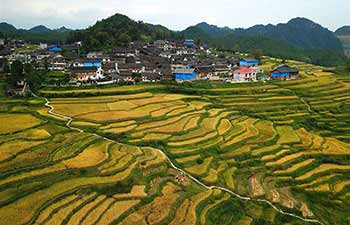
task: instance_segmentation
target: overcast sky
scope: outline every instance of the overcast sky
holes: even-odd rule
[[[203,21],[221,26],[227,26],[233,28],[242,27],[246,28],[258,24],[266,24],[270,23],[275,24],[285,22],[294,17],[306,17],[332,30],[334,30],[344,25],[350,25],[350,5],[349,0],[251,0],[247,1],[229,0],[0,0],[0,22],[7,22],[12,24],[19,28],[30,28],[36,25],[42,24],[50,28],[57,28],[63,26],[71,28],[85,28],[90,25],[92,25],[97,21],[117,13],[125,14],[135,20],[140,20],[151,23],[164,25],[173,30],[180,30]]]

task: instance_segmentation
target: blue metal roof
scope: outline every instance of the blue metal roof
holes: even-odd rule
[[[102,65],[102,63],[98,61],[93,61],[89,62],[85,62],[82,64],[86,67],[101,67]]]
[[[178,80],[193,80],[197,77],[197,73],[195,72],[191,72],[193,73],[175,73],[175,79]]]
[[[50,50],[48,51],[57,52],[62,51],[62,48],[57,47],[53,47],[48,49]]]
[[[189,46],[194,46],[195,45],[195,41],[193,40],[185,40],[184,43],[184,45]]]
[[[277,72],[273,72],[272,75],[272,77],[286,77],[290,76],[290,73],[283,73]]]

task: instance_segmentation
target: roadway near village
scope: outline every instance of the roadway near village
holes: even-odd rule
[[[350,78],[338,76],[321,67],[290,60],[287,64],[300,69],[300,80],[235,84],[216,83],[160,84],[147,84],[124,86],[112,86],[104,88],[43,89],[28,99],[0,97],[0,225],[17,225],[30,224],[41,225],[64,224],[68,225],[91,224],[101,225],[110,224],[135,225],[169,224],[173,225],[228,224],[349,224],[350,198]],[[262,68],[273,69],[281,60],[264,57]],[[5,80],[0,80],[0,89],[4,86]]]

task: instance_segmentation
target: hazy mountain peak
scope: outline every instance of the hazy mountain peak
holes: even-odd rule
[[[44,33],[49,32],[52,30],[43,25],[39,25],[34,27],[28,30],[31,32],[36,33]]]
[[[202,22],[200,23],[199,23],[196,25],[195,26],[203,29],[218,28],[218,26],[210,24],[206,22]]]
[[[338,35],[350,35],[350,26],[344,26],[340,28],[335,31],[335,34]]]
[[[287,22],[290,24],[297,23],[310,24],[314,24],[316,23],[311,20],[307,18],[303,17],[295,17],[297,18],[293,18]]]
[[[290,20],[286,25],[293,26],[299,28],[317,29],[318,28],[323,29],[327,29],[309,19],[301,17],[297,17]]]
[[[17,30],[18,29],[14,26],[10,24],[5,22],[1,22],[0,25],[0,31],[3,32],[16,32]]]
[[[63,26],[59,28],[54,31],[61,32],[68,32],[73,31],[71,29],[67,28],[64,26]]]
[[[195,26],[209,26],[211,25],[206,22],[202,22],[200,23],[199,23]]]

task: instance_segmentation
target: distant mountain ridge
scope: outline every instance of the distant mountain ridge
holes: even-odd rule
[[[41,25],[38,26],[36,26],[28,30],[29,32],[40,33],[45,33],[53,31],[45,26]]]
[[[5,22],[1,22],[0,25],[0,32],[5,33],[13,33],[19,31],[25,32],[25,31],[34,33],[38,33],[57,32],[69,32],[73,30],[68,28],[67,28],[64,26],[60,27],[62,28],[55,29],[51,29],[43,25],[41,25],[35,26],[27,30],[25,29],[18,29],[14,26]]]
[[[6,33],[10,33],[18,31],[17,30],[17,28],[12,25],[5,22],[1,22],[0,25],[0,32]]]
[[[350,26],[344,26],[340,28],[335,31],[335,34],[338,36],[345,35],[349,36],[350,34]]]
[[[268,38],[275,40],[284,41],[296,47],[308,49],[316,49],[335,50],[342,51],[342,46],[340,42],[336,37],[333,32],[312,21],[305,18],[295,18],[286,23],[282,23],[275,25],[267,24],[269,25],[256,25],[247,29],[240,28],[236,29],[231,29],[227,27],[221,28],[214,25],[210,25],[206,23],[201,23],[194,26],[204,31],[208,35],[215,37],[221,37],[232,34],[236,35],[245,36],[260,36]]]
[[[259,25],[246,29],[233,29],[226,27],[221,28],[217,26],[201,23],[179,32],[172,31],[163,26],[137,22],[124,15],[118,14],[98,22],[87,29],[75,33],[71,37],[71,41],[83,40],[88,51],[105,49],[109,50],[115,46],[138,40],[149,41],[153,41],[159,39],[193,39],[197,42],[206,43],[214,47],[222,49],[244,52],[253,52],[258,49],[262,49],[264,54],[281,58],[290,59],[295,59],[311,63],[320,64],[329,66],[341,63],[345,60],[342,45],[332,32],[318,24],[304,18],[298,18],[290,20],[287,24],[269,25]]]
[[[343,64],[345,60],[342,43],[338,39],[333,32],[310,20],[303,18],[296,18],[283,25],[283,23],[275,25],[270,24],[266,25],[258,25],[245,29],[241,28],[233,29],[226,27],[223,28],[203,22],[196,25],[192,26],[181,32],[184,37],[202,41],[210,44],[218,48],[242,52],[252,52],[257,49],[261,49],[267,55],[279,58],[300,60],[306,62],[327,66]]]
[[[2,35],[3,36],[17,38],[32,42],[38,43],[39,42],[44,42],[54,44],[65,42],[69,34],[72,30],[65,27],[64,26],[60,28],[56,29],[50,29],[43,25],[39,25],[29,29],[28,30],[24,29],[18,29],[14,26],[10,24],[3,22],[4,23],[0,23],[0,39]]]
[[[115,15],[97,22],[93,25],[85,29],[73,31],[64,27],[54,30],[52,30],[42,25],[34,27],[29,30],[17,29],[12,25],[5,23],[0,23],[0,38],[2,33],[9,37],[13,37],[37,43],[42,42],[55,44],[60,43],[71,43],[77,41],[83,41],[83,51],[92,51],[101,50],[110,51],[117,46],[126,46],[133,41],[140,41],[151,42],[160,39],[182,40],[188,38],[193,39],[197,42],[202,43],[206,43],[214,47],[225,50],[244,52],[252,52],[258,50],[263,50],[263,53],[267,55],[287,59],[294,59],[322,65],[331,66],[339,64],[344,62],[345,58],[342,44],[333,32],[312,21],[305,18],[295,18],[286,23],[282,23],[275,25],[257,25],[246,29],[240,28],[236,29],[232,29],[228,27],[220,27],[203,22],[194,26],[189,27],[182,31],[173,31],[161,25],[155,25],[139,21],[135,21],[124,15],[120,14]]]
[[[67,28],[64,26],[63,26],[59,28],[54,31],[61,32],[70,32],[74,30]]]
[[[317,49],[343,51],[342,44],[334,34],[350,33],[350,27],[343,27],[334,33],[314,22],[305,18],[295,18],[286,23],[282,23],[275,25],[256,25],[247,29],[240,28],[232,29],[228,27],[220,27],[203,22],[179,32],[172,31],[160,25],[154,25],[141,22],[137,22],[124,15],[116,14],[115,15],[98,22],[94,25],[84,30],[87,37],[80,36],[84,39],[88,39],[88,44],[96,47],[100,44],[96,42],[107,42],[107,44],[111,44],[117,41],[116,35],[127,34],[132,41],[139,39],[150,40],[153,38],[170,38],[186,36],[194,37],[196,32],[199,36],[194,39],[199,39],[203,36],[214,38],[222,38],[228,35],[249,36],[257,36],[285,42],[298,48],[309,49]],[[50,29],[43,25],[36,26],[28,30],[18,29],[13,25],[6,23],[0,23],[0,32],[6,34],[11,34],[22,33],[19,36],[25,37],[27,32],[30,33],[51,35],[54,33],[69,33],[73,30],[64,27],[57,29]],[[98,32],[100,37],[90,41],[93,32]],[[114,40],[103,40],[102,36],[106,39],[107,37]],[[113,26],[106,26],[108,24]]]
[[[211,25],[205,22],[203,22],[198,24],[194,27],[196,27],[209,34],[215,36],[224,36],[229,34],[233,34],[234,32],[234,30],[230,28],[226,27],[222,27],[222,28],[215,25]]]

